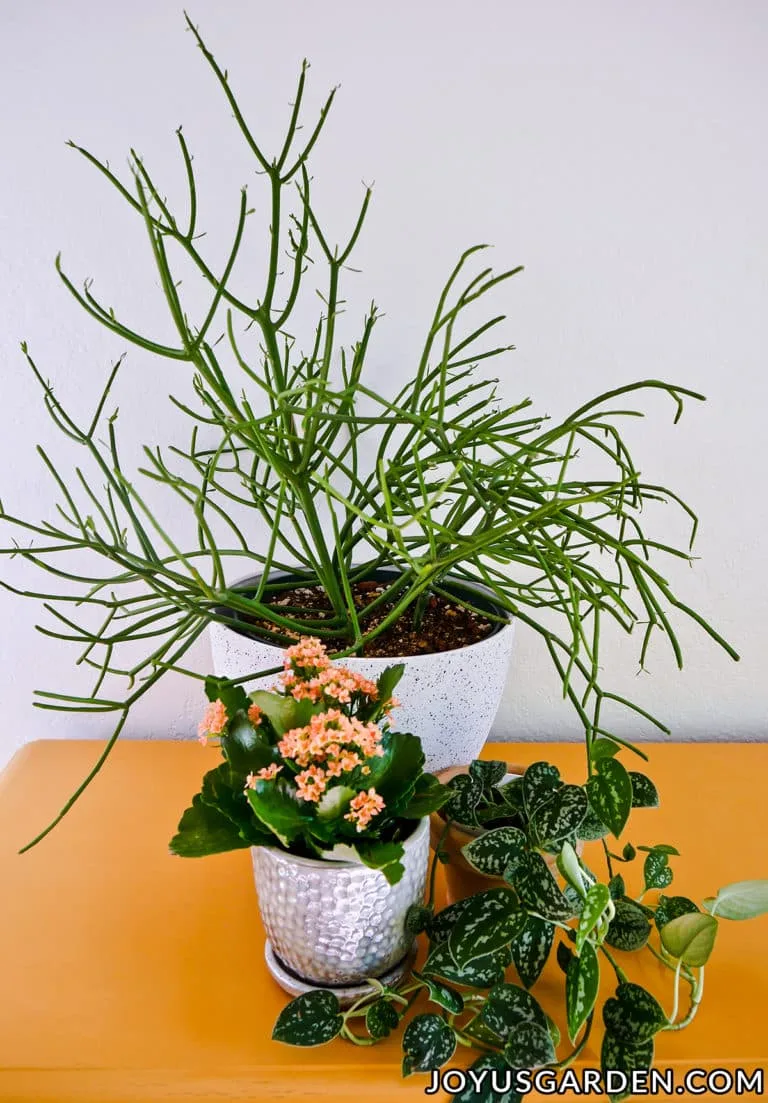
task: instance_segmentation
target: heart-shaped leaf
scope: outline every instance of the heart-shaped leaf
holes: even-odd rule
[[[596,841],[605,837],[609,833],[609,829],[600,819],[590,804],[588,807],[587,814],[577,830],[577,838],[583,841]],[[588,801],[589,799],[589,788],[587,787]]]
[[[536,762],[529,766],[524,773],[522,783],[522,790],[524,805],[529,817],[533,814],[537,806],[552,795],[561,785],[560,775],[557,768],[545,762]]]
[[[522,1022],[516,1029],[505,1045],[504,1055],[507,1062],[516,1069],[531,1070],[550,1064],[557,1059],[551,1037],[547,1028],[532,1022]]]
[[[368,1007],[365,1016],[366,1026],[371,1037],[379,1040],[387,1037],[399,1024],[399,1015],[392,1002],[384,997],[377,1000]]]
[[[660,935],[663,946],[673,957],[678,958],[686,965],[697,967],[705,965],[712,951],[717,931],[717,920],[710,915],[698,912],[680,915],[661,928]]]
[[[404,1055],[402,1069],[404,1078],[416,1071],[426,1072],[439,1068],[449,1060],[455,1051],[456,1039],[454,1031],[438,1013],[424,1013],[413,1018],[405,1029],[402,1042]]]
[[[624,766],[614,758],[600,759],[596,764],[597,773],[587,781],[587,790],[590,805],[601,822],[607,825],[615,837],[619,837],[627,821],[632,805],[632,782]]]
[[[704,906],[711,915],[732,920],[742,920],[752,918],[768,912],[768,880],[752,880],[733,883],[721,888],[715,898],[709,898],[704,901]]]
[[[633,983],[620,983],[616,991],[616,997],[607,999],[603,1007],[603,1017],[606,1029],[621,1041],[636,1046],[647,1042],[660,1030],[668,1024],[664,1011],[653,995],[641,986]]]
[[[644,864],[644,870],[645,890],[666,888],[673,881],[673,873],[668,864],[669,859],[666,853],[655,850],[647,854]]]
[[[431,942],[436,943],[447,940],[453,928],[470,905],[472,897],[467,896],[444,908],[433,917],[429,923],[429,935]]]
[[[657,807],[659,804],[659,798],[657,789],[652,780],[640,772],[630,771],[629,775],[632,785],[632,807]]]
[[[662,894],[659,898],[655,913],[655,923],[659,930],[674,919],[685,914],[699,912],[697,905],[689,899],[681,896],[666,897]]]
[[[583,902],[576,935],[576,953],[580,954],[589,936],[608,905],[610,898],[610,893],[607,886],[599,882],[590,887]]]
[[[418,820],[442,808],[451,798],[452,794],[450,789],[439,782],[437,778],[430,774],[422,774],[417,780],[412,794],[399,813],[404,819]]]
[[[421,970],[422,974],[436,975],[445,980],[470,987],[489,988],[503,979],[504,972],[511,961],[511,954],[507,946],[495,953],[476,958],[461,967],[457,965],[451,954],[447,941],[433,945]]]
[[[610,924],[605,940],[610,945],[617,949],[628,951],[640,950],[647,942],[651,930],[650,925],[642,909],[635,902],[621,900],[615,903],[616,913]]]
[[[470,903],[450,933],[448,943],[452,956],[460,968],[477,958],[494,952],[509,943],[514,933],[522,926],[524,919],[515,894],[505,887],[497,887],[477,894],[470,898]]]
[[[499,1039],[506,1040],[522,1023],[534,1023],[547,1030],[547,1019],[537,1000],[526,989],[503,981],[492,988],[480,1013],[481,1020]]]
[[[414,970],[412,972],[413,977],[421,981],[427,988],[430,1000],[452,1013],[457,1014],[464,1009],[464,1001],[462,995],[454,989]]]
[[[532,987],[536,982],[549,956],[554,936],[555,926],[551,922],[534,915],[527,915],[523,926],[513,937],[510,943],[511,952],[516,971],[526,988]]]
[[[620,748],[618,744],[611,739],[600,737],[591,744],[591,758],[594,763],[603,758],[615,756],[619,752]]]
[[[573,952],[566,942],[560,941],[557,946],[556,953],[556,957],[558,965],[563,972],[567,975],[570,964],[574,956]]]
[[[634,1071],[648,1071],[653,1063],[654,1045],[653,1039],[638,1046],[633,1046],[623,1042],[607,1031],[604,1035],[601,1051],[601,1069],[604,1080],[604,1085],[608,1092],[611,1103],[617,1103],[631,1094],[631,1076]],[[613,1085],[617,1079],[621,1086]],[[616,1073],[623,1074],[623,1078],[616,1076]]]
[[[503,779],[507,772],[507,763],[500,760],[475,760],[470,764],[469,773],[480,783],[482,790],[486,794]]]
[[[600,970],[596,953],[591,943],[587,942],[581,947],[580,954],[572,956],[566,976],[566,1003],[569,1039],[574,1043],[582,1027],[593,1010],[599,987]]]
[[[452,792],[452,796],[444,807],[444,815],[458,824],[472,827],[478,825],[476,810],[482,796],[482,787],[479,781],[470,774],[459,774],[448,781],[447,786]]]
[[[516,1075],[500,1054],[483,1054],[467,1070],[468,1083],[461,1093],[452,1097],[453,1103],[522,1103],[523,1096],[516,1088]]]
[[[507,866],[518,858],[528,843],[524,832],[515,827],[500,827],[484,832],[462,848],[462,854],[475,869],[489,876],[502,877]]]
[[[574,785],[563,785],[548,798],[538,804],[531,818],[531,826],[541,844],[557,844],[575,833],[587,814],[588,804],[586,792],[582,787]]]
[[[338,999],[332,992],[324,990],[314,990],[298,997],[289,1003],[280,1014],[275,1025],[272,1036],[273,1040],[293,1045],[310,1047],[328,1043],[340,1033],[343,1022]]]
[[[609,892],[611,897],[614,901],[619,899],[625,895],[625,883],[622,875],[616,874],[610,879],[608,886]]]
[[[505,873],[505,879],[512,881],[525,911],[538,913],[544,918],[552,920],[566,920],[574,914],[573,907],[561,891],[542,856],[538,853],[526,851]]]

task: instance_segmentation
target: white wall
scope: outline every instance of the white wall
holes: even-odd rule
[[[312,103],[334,82],[343,85],[314,168],[326,221],[343,236],[364,180],[376,180],[374,204],[361,246],[351,316],[373,296],[385,313],[370,364],[375,383],[409,370],[438,288],[461,248],[476,241],[493,241],[497,265],[524,263],[527,271],[503,293],[516,350],[507,361],[503,385],[509,398],[531,395],[539,409],[562,415],[599,390],[643,377],[670,378],[708,395],[673,428],[669,404],[650,401],[650,418],[631,432],[646,476],[676,487],[702,514],[698,565],[670,572],[683,595],[721,629],[744,654],[736,666],[699,632],[683,629],[688,664],[681,675],[660,645],[640,678],[630,651],[610,644],[604,676],[669,720],[677,738],[764,738],[768,597],[764,581],[768,208],[768,149],[766,138],[768,8],[757,0],[657,0],[641,5],[594,0],[423,2],[196,0],[191,10],[268,146],[280,133],[300,59],[311,58]],[[215,253],[217,232],[229,235],[239,188],[246,178],[232,122],[174,2],[143,0],[121,5],[85,0],[27,0],[0,5],[0,359],[4,432],[0,433],[0,491],[5,504],[33,517],[50,515],[54,493],[33,451],[38,440],[56,453],[60,446],[17,347],[21,337],[75,410],[88,410],[96,383],[123,346],[82,314],[57,281],[52,262],[59,248],[75,276],[94,275],[106,299],[145,329],[168,333],[160,295],[138,223],[64,142],[72,136],[123,169],[129,145],[136,145],[176,197],[183,194],[172,131],[182,121],[204,181],[204,216]],[[45,713],[32,709],[32,688],[83,689],[67,647],[34,632],[32,603],[0,593],[1,760],[28,738],[106,734],[108,721]],[[495,730],[504,738],[579,735],[537,641],[520,631],[508,690]],[[184,385],[182,370],[131,352],[117,395],[126,458],[175,431],[165,394]],[[195,683],[168,678],[131,718],[129,736],[189,736],[200,706]],[[17,563],[3,563],[3,578],[25,578]],[[204,670],[210,661],[202,644],[193,659]]]

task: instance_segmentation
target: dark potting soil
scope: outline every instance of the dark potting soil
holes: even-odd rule
[[[403,657],[447,651],[477,643],[491,634],[496,624],[485,617],[439,595],[432,595],[429,599],[418,627],[414,625],[413,605],[395,622],[363,648],[363,655],[370,657]],[[269,596],[267,603],[277,609],[301,609],[305,617],[322,619],[332,611],[332,605],[321,587],[298,587]],[[352,586],[352,592],[356,607],[362,609],[383,593],[387,587],[384,583],[363,581]],[[395,603],[389,601],[381,603],[364,621],[366,631],[382,622],[392,610]],[[243,618],[257,631],[262,628],[274,634],[276,625],[256,618]]]

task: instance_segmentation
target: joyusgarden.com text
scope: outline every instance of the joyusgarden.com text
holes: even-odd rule
[[[534,1072],[485,1068],[481,1069],[451,1069],[433,1070],[430,1083],[424,1092],[428,1096],[443,1092],[453,1095],[475,1092],[484,1098],[489,1089],[498,1093],[508,1092],[523,1095],[533,1091],[545,1095],[585,1094],[620,1096],[629,1095],[763,1095],[765,1072],[760,1069],[661,1069],[625,1071],[589,1069],[556,1071],[541,1069]]]

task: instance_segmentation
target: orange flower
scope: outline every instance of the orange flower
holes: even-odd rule
[[[372,786],[367,792],[361,791],[350,803],[350,812],[343,818],[356,823],[356,829],[359,833],[366,828],[373,817],[381,812],[385,806],[384,800]]]
[[[260,726],[262,719],[262,711],[258,705],[252,702],[247,711],[248,718],[254,727]]]
[[[296,776],[297,790],[298,796],[305,801],[317,802],[327,786],[327,780],[324,771],[316,766],[311,766]]]
[[[204,746],[207,742],[208,736],[221,734],[227,723],[227,710],[222,700],[218,699],[208,704],[204,715],[198,727],[198,739]]]
[[[254,789],[258,780],[273,780],[284,766],[273,763],[268,766],[257,771],[256,774],[249,773],[246,780],[246,788]]]

